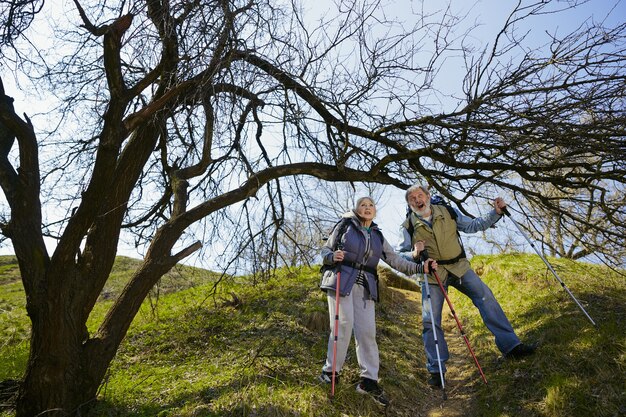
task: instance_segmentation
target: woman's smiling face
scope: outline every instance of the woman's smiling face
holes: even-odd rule
[[[376,214],[376,207],[374,203],[370,200],[366,198],[361,201],[356,209],[356,213],[362,220],[371,222],[374,218]]]

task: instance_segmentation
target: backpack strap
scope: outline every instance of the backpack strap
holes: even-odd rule
[[[414,227],[411,217],[411,209],[409,205],[407,205],[406,218],[406,219],[408,222],[408,227],[406,227],[407,230],[411,239],[412,239],[414,231],[415,230]]]
[[[453,209],[451,205],[444,200],[441,196],[437,195],[436,195],[432,197],[431,198],[431,204],[444,206],[448,211],[453,220],[457,221],[456,220],[458,216],[457,212]]]
[[[437,260],[438,265],[449,265],[454,264],[459,261],[459,260],[467,257],[461,240],[459,240],[462,250],[460,254],[454,258],[445,260]]]
[[[342,261],[342,265],[350,267],[359,270],[363,270],[367,272],[371,273],[377,277],[377,269],[357,262],[346,261]]]
[[[352,220],[351,218],[343,218],[335,224],[332,229],[331,234],[335,230],[337,230],[333,244],[331,246],[334,251],[340,248],[342,239],[346,232],[348,227]]]
[[[340,248],[343,235],[345,235],[348,226],[351,222],[351,218],[343,218],[335,224],[331,230],[330,234],[337,230],[334,241],[331,246],[333,252]],[[325,271],[330,270],[335,266],[322,264],[320,268],[320,272],[324,273]],[[329,236],[327,240],[331,237]]]

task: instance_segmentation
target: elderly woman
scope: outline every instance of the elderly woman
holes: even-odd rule
[[[335,227],[321,251],[325,271],[322,278],[321,289],[326,291],[331,322],[331,332],[328,343],[327,357],[319,379],[326,383],[332,383],[333,361],[335,372],[335,385],[338,381],[340,372],[344,363],[353,330],[355,338],[356,354],[360,369],[361,382],[356,387],[357,392],[370,395],[378,404],[385,406],[390,403],[378,384],[379,354],[376,338],[375,313],[375,303],[379,298],[376,267],[380,259],[395,269],[408,275],[428,273],[428,265],[436,269],[436,262],[416,263],[403,258],[397,254],[384,237],[381,231],[373,221],[376,215],[376,205],[370,197],[362,197],[357,200],[355,208],[343,215],[341,220]],[[339,296],[338,335],[335,343],[335,321],[337,282],[339,274]]]

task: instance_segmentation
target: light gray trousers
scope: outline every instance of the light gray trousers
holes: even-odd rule
[[[352,334],[354,332],[357,361],[359,365],[361,377],[378,381],[379,361],[379,352],[376,340],[375,302],[370,299],[366,299],[366,293],[363,286],[355,284],[350,294],[344,297],[340,297],[338,335],[336,361],[336,372],[340,372],[344,364]],[[328,342],[327,359],[322,369],[326,372],[332,372],[335,316],[335,291],[327,291],[327,297],[331,330]]]

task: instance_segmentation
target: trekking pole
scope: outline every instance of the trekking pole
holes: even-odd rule
[[[336,291],[335,313],[334,330],[333,355],[331,383],[331,398],[333,398],[335,393],[335,384],[337,353],[338,334],[339,320],[340,293],[340,285],[341,267],[341,263],[339,263],[337,268]],[[342,249],[339,245],[337,249]]]
[[[485,384],[487,384],[487,381],[482,369],[470,345],[469,341],[461,324],[458,318],[454,308],[442,283],[436,271],[432,271],[442,292],[451,311],[462,336],[474,361]]]
[[[540,257],[557,280],[563,288],[576,303],[580,309],[594,326],[597,325],[584,308],[557,274],[551,265],[543,255],[533,243],[517,222],[512,218],[510,213],[505,206],[502,211],[513,223],[519,231],[524,237],[530,245]]]
[[[443,396],[443,400],[447,400],[447,396],[445,390],[445,385],[444,374],[442,369],[441,358],[440,354],[437,334],[436,327],[433,321],[433,309],[429,286],[428,278],[428,274],[424,271],[423,278],[424,276],[424,284],[426,296],[429,304],[430,312],[431,325],[433,329],[433,335],[439,371],[442,387]],[[422,252],[422,259],[425,267],[428,258],[428,254],[425,248]],[[429,265],[429,269],[431,269],[431,265]]]

